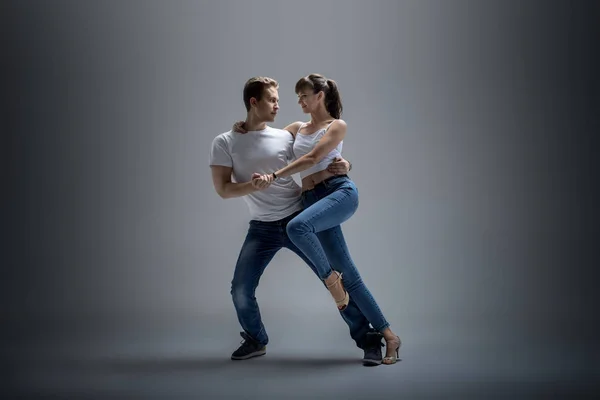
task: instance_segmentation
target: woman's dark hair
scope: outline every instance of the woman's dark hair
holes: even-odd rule
[[[319,74],[311,74],[302,78],[296,83],[295,90],[296,94],[305,89],[311,89],[315,94],[321,91],[323,91],[325,95],[324,101],[326,109],[331,116],[336,119],[340,118],[343,110],[341,98],[336,82]]]

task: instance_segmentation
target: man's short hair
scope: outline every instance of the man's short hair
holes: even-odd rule
[[[273,87],[277,90],[279,86],[277,81],[271,78],[267,77],[252,77],[245,83],[243,91],[243,101],[248,112],[251,108],[250,99],[254,97],[257,101],[261,100],[264,92],[266,88]]]

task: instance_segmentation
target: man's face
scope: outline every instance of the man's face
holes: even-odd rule
[[[276,116],[279,109],[279,103],[278,90],[273,87],[269,87],[264,90],[263,95],[260,101],[256,102],[255,112],[257,116],[261,120],[267,122],[273,122]]]

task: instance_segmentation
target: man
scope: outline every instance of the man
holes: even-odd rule
[[[256,179],[261,174],[282,168],[293,159],[294,132],[289,126],[282,130],[267,126],[267,122],[274,122],[279,106],[278,83],[271,78],[256,77],[248,80],[244,86],[243,97],[247,113],[244,125],[245,133],[229,131],[214,137],[210,153],[210,163],[214,188],[223,199],[243,196],[249,208],[251,218],[249,229],[237,261],[232,282],[231,293],[239,322],[243,330],[240,334],[244,340],[241,346],[230,356],[234,360],[243,360],[266,354],[268,338],[254,293],[264,269],[279,250],[284,247],[290,249],[305,261],[316,274],[314,266],[286,235],[286,224],[302,210],[301,189],[291,177],[279,179],[271,183]],[[349,327],[351,337],[364,352],[363,364],[368,365],[379,365],[382,359],[381,334],[373,330],[353,299],[340,314]],[[339,173],[345,173],[350,169],[347,160],[339,159],[330,164],[330,170]]]

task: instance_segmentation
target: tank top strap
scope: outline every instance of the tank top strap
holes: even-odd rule
[[[327,132],[327,131],[331,125],[332,124],[338,119],[334,119],[333,121],[328,124],[325,128],[325,132]]]
[[[300,130],[304,127],[306,123],[304,122],[302,122],[296,133],[296,135],[300,134]]]

